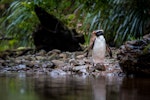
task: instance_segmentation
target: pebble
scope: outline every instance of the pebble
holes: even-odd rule
[[[88,68],[88,66],[86,65],[80,65],[82,66],[77,66],[73,67],[73,71],[77,71]]]
[[[53,77],[61,75],[61,76],[66,75],[66,72],[65,72],[60,69],[56,69],[52,71],[48,74]]]

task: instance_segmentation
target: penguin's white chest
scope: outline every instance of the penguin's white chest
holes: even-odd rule
[[[102,36],[98,36],[100,37],[97,37],[94,43],[92,54],[93,62],[96,63],[103,63],[104,61],[106,49],[106,45],[105,38]]]

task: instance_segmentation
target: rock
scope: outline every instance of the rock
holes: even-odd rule
[[[66,72],[65,72],[60,69],[56,69],[52,71],[48,74],[51,75],[53,77],[59,76],[60,75],[61,76],[66,75]]]
[[[93,66],[92,66],[88,68],[89,73],[91,73],[95,71],[95,67]]]
[[[21,69],[25,69],[26,67],[26,65],[21,64],[15,67],[19,70]]]
[[[44,56],[46,53],[46,51],[44,50],[40,50],[36,55],[40,56]]]
[[[44,57],[46,56],[36,56],[35,58],[38,60],[45,60],[48,59]]]
[[[70,59],[69,62],[71,66],[76,66],[85,65],[85,61],[82,59],[83,60],[75,59]]]
[[[0,66],[5,66],[5,60],[0,60]]]
[[[23,58],[26,60],[31,61],[35,61],[36,60],[36,56],[34,55],[28,55]],[[23,55],[21,58],[17,57],[20,59],[22,59]]]
[[[49,61],[43,63],[46,65],[46,68],[55,68],[55,64]]]
[[[0,58],[0,63],[4,63],[5,61],[1,59]]]
[[[49,56],[53,54],[60,54],[61,52],[61,51],[57,49],[54,49],[50,51],[45,55]]]
[[[67,58],[67,54],[66,53],[62,53],[58,56],[61,58],[66,59]]]
[[[28,67],[33,68],[34,65],[36,64],[35,61],[29,61],[25,63]]]
[[[78,71],[83,69],[87,69],[89,67],[86,65],[80,65],[82,66],[77,66],[73,67],[72,71],[73,70],[74,71]]]
[[[122,46],[121,46],[120,50],[117,55],[117,57],[119,61],[119,65],[120,65],[122,70],[127,74],[144,75],[150,75],[150,34],[147,35],[143,37],[144,38],[140,40],[128,41]]]
[[[88,74],[87,70],[86,69],[83,69],[79,70],[79,71],[84,74]]]
[[[86,64],[92,64],[91,60],[86,58],[83,58],[83,60],[85,63]]]
[[[72,71],[72,66],[70,66],[69,64],[61,68],[63,71],[67,72],[68,71]]]
[[[79,55],[75,58],[81,59],[85,57],[85,55]]]
[[[81,60],[77,60],[79,65],[85,65],[85,62],[82,58]]]
[[[4,72],[13,71],[10,69],[13,69],[9,67],[5,67],[2,71]]]
[[[99,70],[100,71],[105,71],[106,69],[104,64],[98,64],[100,63],[96,64],[95,69]]]
[[[71,59],[70,58],[69,63],[71,66],[75,66],[79,65],[76,59]]]
[[[50,62],[54,63],[54,65],[61,68],[62,67],[66,65],[63,61],[57,60],[53,60]]]
[[[15,61],[13,61],[17,64],[20,64],[22,62],[21,59],[15,59]]]

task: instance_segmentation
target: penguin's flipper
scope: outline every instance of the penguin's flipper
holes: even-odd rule
[[[94,43],[96,38],[95,31],[93,31],[90,37],[90,41],[89,45],[87,49],[87,51],[86,58],[88,56],[91,49],[93,49]]]
[[[112,59],[112,52],[109,46],[107,44],[106,46],[106,50],[109,54],[109,55]]]
[[[93,32],[90,39],[90,45],[89,43],[90,49],[93,49],[94,44],[96,37],[96,36]]]
[[[87,52],[86,57],[88,57],[90,50],[93,49],[94,43],[96,38],[92,40],[90,40],[90,44],[87,49]]]
[[[95,38],[90,46],[90,49],[93,49],[94,45],[96,39]]]

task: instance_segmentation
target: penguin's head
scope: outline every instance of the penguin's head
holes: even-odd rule
[[[98,38],[100,35],[104,35],[104,31],[102,30],[97,30],[93,32]]]

